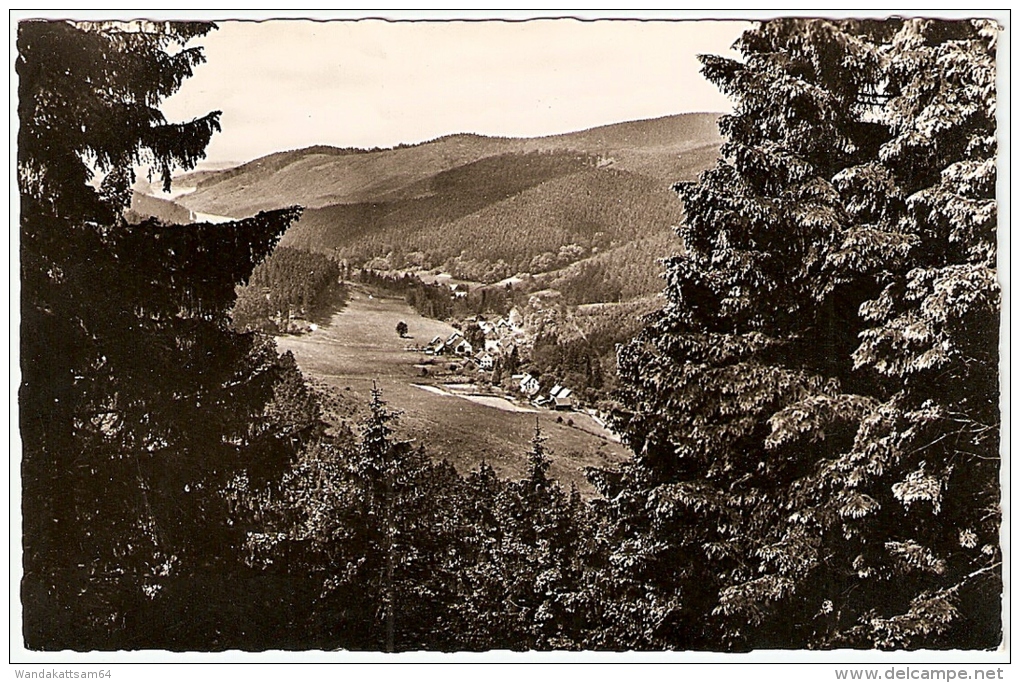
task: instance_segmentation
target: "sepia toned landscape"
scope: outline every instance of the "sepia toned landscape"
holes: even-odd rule
[[[28,651],[743,652],[770,650],[997,650],[1004,638],[1002,517],[996,91],[997,24],[990,20],[779,18],[750,22],[310,22],[22,20],[17,26],[21,298],[20,372],[21,632]],[[629,118],[617,92],[624,47],[634,48],[633,87],[670,95]],[[253,51],[251,69],[229,57],[256,47],[289,56],[278,68]],[[652,62],[678,59],[676,79],[662,79]],[[555,109],[567,90],[588,104]],[[426,81],[435,65],[457,71]]]

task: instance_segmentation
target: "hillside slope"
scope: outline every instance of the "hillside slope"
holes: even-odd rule
[[[197,173],[177,179],[177,203],[195,212],[238,217],[298,203],[307,209],[280,242],[287,246],[321,252],[358,266],[369,264],[374,268],[440,268],[464,279],[492,283],[518,273],[552,273],[586,261],[591,265],[557,274],[554,279],[576,289],[599,272],[614,273],[625,298],[649,294],[659,288],[657,259],[671,252],[669,228],[682,218],[682,207],[669,188],[675,181],[692,179],[715,162],[720,142],[716,114],[687,114],[608,125],[567,134],[528,139],[495,138],[469,134],[454,135],[415,145],[379,150],[355,150],[321,146],[273,154],[230,169]]]
[[[264,210],[299,204],[309,209],[408,197],[414,186],[438,174],[490,157],[537,152],[576,152],[595,157],[605,164],[644,175],[662,182],[670,182],[693,155],[713,156],[721,141],[716,126],[717,114],[684,114],[649,120],[620,123],[567,134],[529,139],[499,138],[468,134],[451,135],[420,144],[380,150],[355,150],[321,146],[272,154],[231,169],[193,174],[176,179],[178,189],[194,187],[194,192],[178,198],[179,203],[197,212],[242,217]]]
[[[375,268],[441,267],[467,279],[492,283],[519,272],[541,273],[668,229],[681,219],[680,203],[667,187],[630,172],[595,167],[578,158],[571,163],[555,163],[533,171],[531,184],[513,183],[506,178],[490,186],[482,179],[472,178],[490,159],[450,173],[461,176],[467,187],[412,199],[366,204],[340,205],[307,212],[283,237],[283,245],[325,252],[359,265],[381,256],[386,261]],[[511,166],[534,155],[514,155],[514,163],[499,157],[499,162]],[[564,160],[561,154],[539,156],[548,162]],[[488,194],[476,190],[484,187],[494,188]]]
[[[129,207],[125,213],[125,218],[132,223],[139,223],[149,218],[156,218],[165,223],[180,224],[186,224],[194,221],[195,217],[191,211],[175,202],[146,194],[133,190]]]
[[[478,212],[554,179],[574,174],[592,165],[592,160],[575,153],[564,152],[552,154],[513,154],[490,157],[446,171],[405,187],[402,196],[393,193],[376,201],[338,204],[306,211],[301,220],[292,227],[284,237],[284,243],[290,246],[335,253],[351,260],[361,261],[393,251],[409,252],[427,248],[447,256],[452,248],[460,253],[458,237],[447,233],[445,227],[473,213]],[[425,234],[439,236],[436,242]]]
[[[356,151],[327,147],[316,147],[273,154],[235,168],[199,177],[193,192],[181,198],[181,202],[194,210],[209,213],[238,216],[253,214],[259,211],[297,204],[310,208],[319,208],[335,204],[356,203],[375,200],[448,170],[492,156],[507,152],[498,139],[473,136],[458,136],[417,146],[375,151]]]

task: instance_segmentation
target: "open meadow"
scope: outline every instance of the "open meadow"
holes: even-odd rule
[[[396,425],[397,435],[426,443],[432,457],[448,459],[463,473],[486,461],[505,477],[523,476],[536,419],[552,453],[551,474],[566,487],[573,483],[587,496],[593,491],[582,473],[585,467],[606,465],[626,458],[626,450],[584,413],[558,413],[490,398],[459,396],[441,389],[430,391],[422,389],[423,379],[413,365],[423,356],[405,349],[409,346],[425,344],[436,335],[447,337],[456,330],[447,323],[419,316],[401,299],[382,296],[360,288],[352,288],[347,305],[326,324],[305,335],[277,337],[279,350],[292,352],[304,373],[337,389],[358,420],[366,414],[372,386],[377,385],[390,408],[401,412]],[[400,338],[395,331],[398,321],[405,321],[409,327],[406,338]],[[575,426],[566,425],[569,418]]]

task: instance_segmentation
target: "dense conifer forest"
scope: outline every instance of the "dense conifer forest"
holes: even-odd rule
[[[236,300],[232,310],[232,318],[235,326],[242,330],[258,329],[268,333],[293,331],[295,317],[302,320],[314,317],[326,307],[339,304],[342,300],[341,268],[335,261],[321,254],[279,246],[253,270],[247,284],[238,287]]]

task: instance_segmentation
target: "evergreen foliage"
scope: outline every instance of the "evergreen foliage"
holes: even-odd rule
[[[493,157],[436,175],[410,198],[337,205],[308,211],[286,236],[286,245],[335,255],[354,264],[380,270],[410,267],[440,268],[463,279],[492,283],[523,272],[540,273],[557,270],[594,254],[665,232],[681,218],[681,212],[668,191],[668,183],[612,168],[595,168],[593,160],[575,153],[557,152]],[[655,269],[650,260],[642,265]],[[666,256],[657,252],[652,258]]]
[[[998,337],[999,299],[995,261],[995,25],[983,21],[837,21],[778,19],[748,31],[737,42],[742,61],[705,56],[703,73],[736,101],[734,114],[722,118],[723,159],[697,182],[677,185],[687,216],[679,231],[685,252],[667,261],[666,307],[619,356],[620,376],[626,381],[617,422],[637,456],[618,471],[597,473],[608,540],[624,557],[603,576],[627,597],[622,608],[632,619],[623,641],[641,647],[994,647],[1000,640]]]
[[[465,552],[473,560],[459,571],[461,590],[455,610],[466,618],[461,647],[472,650],[496,647],[515,650],[581,649],[587,623],[581,599],[583,564],[581,550],[587,542],[581,528],[588,518],[576,488],[567,493],[547,475],[550,463],[545,441],[536,424],[526,478],[516,481],[499,480],[485,464],[467,477],[466,497],[468,526]]]
[[[453,508],[447,501],[457,493],[457,474],[448,463],[435,463],[419,448],[393,438],[391,423],[396,415],[388,409],[379,392],[374,389],[370,416],[356,445],[342,438],[320,438],[310,445],[283,478],[277,492],[249,500],[249,507],[261,518],[262,528],[249,534],[250,563],[268,572],[278,566],[297,587],[310,583],[315,588],[311,600],[290,605],[291,634],[308,646],[389,651],[440,647],[455,634],[442,632],[442,620],[453,618],[445,612],[456,580],[444,568],[449,550],[456,547],[457,517],[444,514]]]
[[[247,284],[237,288],[237,298],[232,313],[233,325],[240,330],[260,330],[270,333],[291,332],[290,322],[294,318],[310,318],[327,304],[335,303],[340,294],[340,268],[333,260],[321,254],[280,246],[255,267]]]
[[[424,317],[442,320],[454,318],[463,318],[483,314],[506,314],[512,306],[517,294],[511,286],[494,286],[477,288],[464,293],[464,297],[459,297],[446,285],[439,283],[428,284],[415,274],[409,273],[391,275],[365,268],[358,271],[356,276],[358,281],[373,288],[403,296],[409,305]]]
[[[186,124],[167,124],[157,107],[201,61],[200,50],[176,48],[214,28],[211,24],[162,22],[86,23],[27,21],[18,28],[20,228],[22,283],[20,423],[22,440],[23,598],[25,645],[38,649],[141,647],[185,647],[198,641],[215,648],[224,623],[233,623],[230,593],[222,590],[234,570],[241,540],[222,492],[233,475],[242,472],[258,483],[274,478],[290,458],[289,443],[263,412],[280,371],[273,348],[254,335],[236,335],[227,327],[236,284],[243,283],[299,212],[278,210],[232,224],[177,226],[150,221],[129,227],[123,219],[136,164],[151,164],[168,185],[173,168],[195,166],[218,123],[217,111]],[[189,626],[166,630],[180,618]]]
[[[23,447],[24,633],[30,649],[342,648],[392,651],[514,649],[993,648],[1001,641],[1001,576],[995,165],[995,25],[982,21],[776,19],[748,30],[736,44],[742,60],[703,56],[704,74],[735,100],[734,114],[722,118],[723,157],[697,181],[676,184],[684,209],[680,253],[665,261],[665,306],[643,317],[659,300],[577,306],[646,288],[613,264],[637,262],[613,243],[648,233],[645,225],[607,237],[597,229],[606,199],[571,195],[556,215],[565,232],[549,244],[536,240],[510,255],[495,238],[487,273],[535,259],[576,310],[537,338],[525,369],[516,346],[496,363],[494,383],[523,369],[596,393],[616,385],[614,423],[635,453],[624,465],[588,472],[600,496],[587,502],[549,477],[551,457],[537,423],[524,478],[505,481],[488,464],[464,475],[393,433],[395,417],[376,388],[359,434],[322,416],[338,407],[328,388],[310,389],[290,353],[281,357],[262,333],[237,331],[285,312],[308,313],[340,270],[324,256],[274,246],[300,209],[283,209],[228,224],[169,225],[153,219],[131,226],[124,218],[136,164],[150,164],[168,185],[174,168],[193,168],[218,125],[217,112],[184,124],[168,124],[157,108],[202,59],[186,42],[213,29],[212,24],[22,22],[18,35],[22,301],[20,423]],[[428,236],[452,221],[466,230],[512,186],[514,198],[573,182],[597,191],[615,171],[563,152],[486,159],[425,181],[392,205],[341,209],[394,222],[427,214]],[[494,285],[457,297],[449,288],[363,269],[363,282],[404,294],[417,310],[433,317],[507,311],[521,292]],[[640,221],[669,224],[680,210],[653,204]],[[641,320],[640,332],[618,350],[619,384],[608,357]],[[614,225],[641,206],[624,202],[611,211]],[[470,189],[444,209],[439,190]],[[463,330],[473,343],[482,341],[476,324]],[[662,246],[652,235],[636,253]]]
[[[587,517],[577,491],[565,492],[547,476],[550,460],[537,427],[529,458],[528,477],[518,481],[501,480],[485,463],[466,477],[458,474],[449,463],[432,461],[423,450],[393,438],[393,414],[376,390],[358,443],[327,437],[317,439],[283,478],[278,491],[248,499],[250,514],[260,516],[261,530],[248,534],[249,563],[260,571],[288,576],[291,595],[311,597],[294,601],[278,639],[310,646],[391,651],[428,650],[482,650],[498,647],[517,650],[579,648],[584,634],[585,616],[578,601],[582,564],[578,550],[586,543],[577,526]]]

